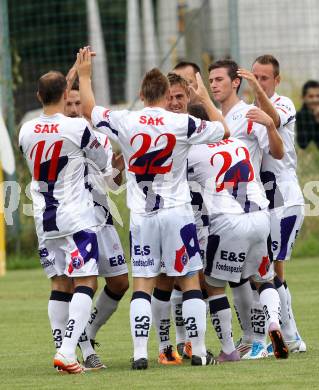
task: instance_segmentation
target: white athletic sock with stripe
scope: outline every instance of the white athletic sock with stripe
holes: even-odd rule
[[[176,329],[176,344],[185,343],[186,339],[186,332],[183,321],[183,314],[182,310],[183,302],[183,295],[182,291],[177,290],[173,289],[171,296],[171,308],[172,316],[174,320]]]
[[[147,349],[149,334],[152,322],[151,296],[145,292],[141,291],[133,292],[132,298],[130,306],[130,319],[131,333],[133,342],[134,350],[134,361],[135,361],[141,358],[148,358],[148,353]]]
[[[100,293],[97,298],[88,323],[86,328],[86,332],[89,339],[94,340],[98,331],[108,320],[117,309],[119,302],[124,295],[119,295],[115,294],[108,289],[107,284],[104,288]]]
[[[297,337],[301,339],[301,337],[297,327],[293,312],[292,305],[292,301],[290,291],[286,281],[283,282],[285,283],[283,283],[286,290],[287,299],[288,303],[289,312],[291,317],[294,329],[296,336]]]
[[[232,315],[228,299],[226,294],[220,294],[209,298],[209,304],[210,308],[211,320],[212,324],[221,343],[223,352],[227,354],[232,353],[235,349],[235,347],[232,335]]]
[[[72,294],[54,290],[51,293],[50,299],[48,303],[48,315],[51,327],[53,339],[57,350],[61,347],[69,315],[69,305],[72,298]]]
[[[295,329],[294,322],[290,315],[289,311],[288,300],[286,290],[284,286],[280,280],[276,275],[274,279],[275,286],[280,298],[281,312],[281,327],[283,336],[285,341],[294,341],[296,338],[296,334]]]
[[[229,282],[233,296],[233,301],[238,320],[240,324],[243,333],[242,340],[243,343],[250,344],[253,342],[253,333],[251,317],[252,315],[252,307],[254,299],[253,292],[249,281],[247,280],[240,285]]]
[[[263,305],[261,304],[260,297],[256,289],[253,288],[253,296],[254,298],[252,306],[251,317],[253,336],[253,340],[261,343],[266,347],[267,338],[266,325],[266,315],[263,309]]]
[[[155,328],[156,333],[159,344],[159,353],[163,352],[166,347],[170,345],[170,333],[169,335],[170,327],[170,316],[171,304],[170,300],[171,292],[166,291],[155,288],[154,289],[151,302],[152,312],[152,321]]]
[[[201,357],[206,357],[207,353],[205,344],[206,322],[206,304],[203,299],[202,294],[200,290],[190,290],[183,293],[183,306],[182,306],[184,322],[188,337],[187,337],[192,344],[192,354]]]
[[[79,339],[85,328],[87,324],[90,315],[92,304],[92,300],[94,293],[92,289],[88,287],[84,286],[78,286],[76,288],[69,306],[69,317],[65,332],[64,337],[61,348],[59,350],[60,353],[65,356],[74,359],[76,356],[75,352]]]
[[[267,331],[269,324],[274,323],[280,328],[280,300],[279,295],[277,291],[272,283],[266,282],[259,288],[260,302],[262,306],[266,316],[267,324]]]

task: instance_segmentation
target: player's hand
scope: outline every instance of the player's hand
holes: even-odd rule
[[[204,103],[208,101],[211,101],[209,94],[205,86],[201,76],[199,72],[197,72],[195,76],[196,76],[197,84],[197,88],[195,89],[192,85],[188,88],[190,88],[191,95],[193,95],[191,100],[195,100],[194,97],[202,103]]]
[[[241,68],[237,71],[238,76],[241,77],[246,80],[251,88],[255,91],[257,91],[260,87],[260,86],[256,78],[253,73],[245,69]]]
[[[257,107],[255,108],[250,109],[246,115],[246,118],[251,121],[254,122],[258,123],[267,127],[275,126],[274,125],[274,123],[271,117],[263,111]]]
[[[79,77],[85,77],[90,78],[91,76],[91,62],[92,52],[94,56],[95,54],[96,53],[90,51],[90,47],[88,45],[87,47],[81,48],[77,54],[77,59],[75,65],[77,72]]]

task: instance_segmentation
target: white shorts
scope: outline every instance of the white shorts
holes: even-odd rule
[[[117,231],[113,225],[104,225],[97,233],[99,249],[99,253],[98,272],[99,276],[106,277],[112,277],[128,273],[128,269],[121,243]]]
[[[182,206],[160,210],[148,215],[142,214],[138,214],[131,212],[130,221],[130,235],[131,253],[132,273],[133,277],[155,277],[161,273],[161,259],[162,261],[162,270],[165,269],[168,276],[183,276],[189,273],[202,269],[202,264],[200,256],[200,250],[195,227],[193,213],[191,205],[187,204]]]
[[[69,277],[82,277],[98,275],[99,248],[98,245],[97,232],[93,229],[88,229],[77,232],[72,235],[55,239],[41,240],[39,242],[39,250],[40,262],[48,278],[65,275]]]
[[[267,210],[263,210],[245,214],[224,214],[215,216],[210,218],[209,234],[205,267],[204,274],[215,279],[238,283],[241,278],[247,278],[252,276],[263,277],[267,275],[270,265],[268,254],[267,240],[270,232],[270,217]]]
[[[282,261],[290,259],[293,247],[298,234],[301,228],[304,218],[304,206],[291,206],[289,207],[283,207],[277,208],[270,210],[271,232],[273,259]]]

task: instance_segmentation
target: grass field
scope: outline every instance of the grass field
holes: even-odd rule
[[[318,303],[319,289],[317,274],[319,258],[299,258],[289,263],[287,277],[293,295],[295,314],[300,331],[308,346],[308,352],[304,354],[294,354],[286,361],[276,361],[273,357],[262,361],[233,363],[217,366],[191,368],[188,362],[180,367],[160,367],[157,363],[157,345],[154,333],[152,332],[149,345],[150,368],[146,371],[140,372],[131,371],[129,361],[132,351],[128,315],[130,294],[127,294],[119,309],[98,335],[98,340],[101,344],[98,352],[109,368],[105,371],[76,376],[69,375],[60,376],[54,371],[51,364],[54,351],[47,315],[47,301],[49,294],[49,284],[41,269],[10,271],[0,281],[0,338],[1,342],[0,357],[0,389],[95,389],[99,388],[120,389],[219,389],[267,389],[276,387],[282,389],[319,389],[319,307]],[[207,345],[216,354],[219,350],[219,344],[208,320]],[[235,339],[240,334],[235,325]]]

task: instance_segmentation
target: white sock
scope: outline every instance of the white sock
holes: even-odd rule
[[[92,299],[94,294],[92,289],[88,287],[84,286],[78,286],[76,288],[69,306],[69,319],[66,328],[61,348],[59,350],[60,353],[66,356],[71,358],[75,358],[75,352],[79,339],[85,328],[89,318],[92,304]]]
[[[249,281],[247,280],[242,285],[237,285],[230,283],[232,294],[233,292],[233,301],[238,320],[241,327],[243,333],[242,340],[244,343],[251,344],[253,341],[253,333],[251,317],[252,307],[254,299],[253,292]]]
[[[159,344],[159,353],[163,352],[166,347],[170,345],[170,336],[169,332],[170,328],[170,313],[171,305],[170,300],[171,292],[169,292],[155,288],[154,289],[151,302],[152,312],[152,320],[157,336]]]
[[[284,286],[280,280],[276,275],[274,279],[275,286],[280,298],[281,314],[281,327],[283,336],[286,342],[287,341],[291,341],[295,340],[296,336],[295,328],[294,323],[290,315],[286,290]]]
[[[131,302],[130,307],[130,317],[131,333],[133,341],[134,351],[134,359],[135,361],[141,358],[148,358],[147,346],[148,342],[149,334],[152,322],[151,297],[150,295],[141,291],[137,291],[133,293]]]
[[[98,330],[103,326],[116,310],[118,306],[119,302],[124,295],[119,295],[115,294],[108,289],[106,284],[104,288],[100,293],[97,298],[88,323],[86,329],[87,336],[92,340],[95,340]]]
[[[262,343],[265,347],[266,345],[267,336],[266,329],[266,317],[265,313],[263,309],[263,305],[261,304],[259,295],[257,291],[258,290],[253,289],[253,298],[254,298],[252,306],[251,314],[251,318],[253,334],[253,340]]]
[[[290,315],[292,320],[292,325],[293,323],[295,333],[295,337],[297,337],[301,339],[301,337],[296,324],[293,312],[292,305],[292,301],[290,291],[288,286],[287,285],[286,281],[283,282],[285,283],[283,283],[285,287],[287,298],[289,310]]]
[[[78,344],[81,350],[84,362],[87,358],[87,357],[93,354],[97,354],[96,353],[92,346],[89,338],[87,335],[86,330],[84,330],[79,339]]]
[[[235,346],[233,341],[232,332],[232,316],[230,307],[228,299],[224,293],[223,294],[210,297],[209,300],[211,319],[212,324],[214,328],[221,343],[223,352],[227,354],[231,353],[235,350]]]
[[[260,302],[262,306],[266,316],[267,324],[267,331],[269,324],[274,323],[280,328],[280,300],[279,295],[273,284],[266,282],[259,289],[260,298]]]
[[[54,290],[51,293],[50,299],[48,303],[48,314],[52,332],[53,339],[57,350],[61,347],[64,335],[65,330],[69,315],[69,304],[72,298],[72,294]]]
[[[206,304],[202,298],[202,294],[200,290],[190,290],[183,293],[183,306],[182,306],[184,322],[188,337],[192,344],[192,354],[198,356],[202,357],[206,357],[207,352],[205,344],[206,322]]]
[[[185,343],[186,339],[186,333],[183,320],[183,314],[182,310],[183,300],[183,295],[182,291],[177,290],[173,289],[171,296],[171,308],[172,316],[174,320],[176,328],[176,344]]]

